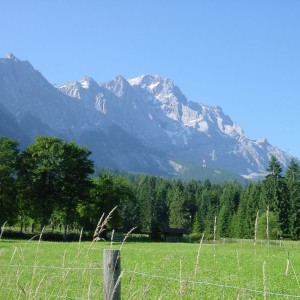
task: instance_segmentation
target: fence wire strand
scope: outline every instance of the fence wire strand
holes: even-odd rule
[[[129,270],[124,269],[123,272],[126,273],[146,277],[171,281],[175,281],[181,283],[185,283],[197,285],[202,285],[222,288],[225,289],[232,289],[246,292],[250,293],[261,294],[266,294],[272,296],[289,298],[300,299],[300,295],[295,295],[280,293],[259,290],[248,288],[231,285],[227,285],[221,284],[202,281],[197,281],[187,280],[176,278],[159,275],[157,275]],[[37,266],[9,264],[0,264],[1,267],[18,268],[47,269],[75,271],[82,271],[103,270],[103,267],[69,267],[47,266]],[[84,298],[72,297],[65,295],[60,295],[50,294],[38,292],[39,296],[40,295],[48,296],[63,299],[71,299],[84,300]],[[0,290],[5,290],[10,291],[21,292],[21,289],[15,289],[1,286]]]
[[[49,266],[42,266],[36,265],[38,266],[22,265],[8,265],[0,264],[1,267],[11,267],[20,268],[45,269],[65,270],[72,270],[76,271],[87,270],[103,270],[103,268],[101,267],[67,267]]]
[[[124,270],[125,274],[127,271],[127,273],[139,275],[145,277],[155,278],[159,279],[163,279],[171,281],[175,281],[181,283],[186,283],[198,285],[202,285],[218,287],[228,289],[233,289],[247,292],[251,293],[262,294],[266,293],[267,295],[290,298],[300,299],[300,295],[291,295],[287,294],[264,291],[247,288],[229,285],[226,285],[220,284],[201,281],[182,280],[177,278],[167,277],[159,275],[155,275],[146,273],[138,272],[130,270]]]

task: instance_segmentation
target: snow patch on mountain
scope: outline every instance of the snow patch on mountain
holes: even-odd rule
[[[265,139],[252,140],[248,139],[241,127],[235,123],[217,106],[210,106],[188,100],[177,85],[170,78],[162,78],[158,75],[144,75],[127,80],[121,75],[106,83],[97,83],[93,78],[86,76],[77,81],[71,81],[56,87],[52,85],[26,61],[21,61],[11,54],[4,58],[0,58],[0,77],[1,103],[10,113],[14,115],[21,126],[25,124],[31,131],[30,138],[40,133],[58,134],[69,139],[83,141],[95,151],[98,161],[101,161],[100,152],[104,155],[103,161],[109,161],[119,167],[134,166],[135,162],[144,167],[151,165],[155,170],[159,168],[167,172],[177,169],[177,161],[191,163],[198,166],[204,159],[208,168],[215,168],[224,169],[246,175],[264,173],[271,156],[275,155],[284,168],[290,162],[291,156],[272,145]]]

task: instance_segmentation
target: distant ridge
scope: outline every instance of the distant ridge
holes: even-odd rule
[[[207,168],[224,170],[245,176],[264,175],[270,156],[275,155],[284,168],[289,164],[291,156],[268,143],[267,139],[249,140],[243,130],[226,115],[220,107],[210,106],[188,100],[177,85],[169,78],[164,79],[157,75],[144,75],[128,80],[120,76],[106,83],[98,83],[92,78],[87,76],[78,81],[71,81],[59,86],[52,85],[26,61],[20,61],[11,53],[5,58],[0,58],[0,114],[2,113],[1,106],[9,114],[16,129],[11,131],[1,123],[2,134],[26,141],[32,141],[36,135],[55,135],[87,145],[93,152],[93,157],[97,165],[116,168],[128,171],[167,175],[179,175],[184,169],[188,173],[188,166],[198,166],[201,173],[204,160]]]

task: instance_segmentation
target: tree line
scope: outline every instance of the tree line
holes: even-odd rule
[[[126,232],[135,227],[137,232],[150,234],[154,239],[160,230],[167,228],[184,228],[190,236],[198,239],[204,232],[205,238],[224,237],[253,238],[256,224],[258,238],[285,238],[300,239],[300,169],[298,163],[293,158],[284,175],[279,162],[274,156],[270,159],[267,176],[261,182],[251,182],[245,186],[237,182],[226,182],[222,184],[213,184],[208,180],[201,182],[194,180],[186,181],[143,174],[135,175],[103,169],[95,173],[93,161],[89,157],[91,152],[86,148],[59,138],[41,136],[21,152],[17,140],[0,137],[0,224],[6,223],[11,226],[19,226],[22,231],[49,226],[54,230],[62,230],[66,234],[69,227],[83,228],[87,231],[93,232],[102,214],[107,214],[117,206],[107,226],[109,228]]]

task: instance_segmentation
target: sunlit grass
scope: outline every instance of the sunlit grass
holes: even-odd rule
[[[235,299],[239,298],[250,299],[263,299],[264,286],[263,281],[263,265],[265,261],[266,285],[266,291],[279,294],[294,295],[300,295],[300,287],[298,275],[300,271],[300,242],[284,242],[282,246],[278,244],[270,246],[258,243],[254,248],[252,241],[242,241],[244,242],[218,243],[214,254],[214,244],[202,244],[198,259],[199,263],[195,272],[199,244],[179,243],[175,244],[165,243],[150,243],[126,242],[122,245],[121,254],[121,267],[124,272],[122,280],[122,299]],[[101,242],[61,243],[37,241],[14,241],[1,239],[0,244],[0,299],[102,299],[103,289],[103,273],[102,269],[103,249],[111,247],[109,242]],[[116,249],[121,248],[121,243],[117,243],[111,246]],[[289,257],[290,264],[286,265]]]

